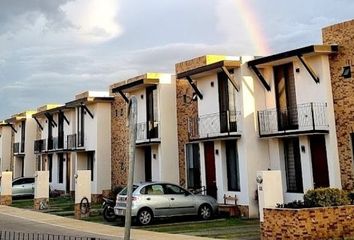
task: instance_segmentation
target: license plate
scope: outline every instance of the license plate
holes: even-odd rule
[[[116,215],[122,215],[120,216],[125,215],[125,211],[122,209],[118,209],[118,214]]]

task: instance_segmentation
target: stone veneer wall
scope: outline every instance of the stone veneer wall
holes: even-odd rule
[[[112,103],[111,122],[111,135],[112,153],[111,166],[112,188],[119,186],[125,186],[128,172],[128,129],[126,125],[127,123],[127,104],[124,100],[120,94],[112,94],[115,98]]]
[[[340,165],[342,188],[349,190],[354,189],[353,153],[350,133],[354,133],[354,50],[354,20],[341,23],[322,29],[323,39],[324,44],[339,44],[339,54],[330,56],[330,66],[332,86],[334,106],[338,146]],[[351,64],[352,77],[348,79],[345,79],[341,76],[343,67]]]
[[[349,206],[345,206],[322,208],[300,209],[264,209],[264,221],[261,225],[261,239],[327,239],[348,237],[351,239],[354,235],[354,205]]]
[[[188,129],[188,118],[192,117],[196,117],[198,114],[198,108],[197,101],[190,101],[193,93],[193,89],[189,84],[187,80],[184,79],[176,80],[177,114],[177,124],[178,144],[179,166],[179,173],[180,185],[185,186],[186,184],[186,171],[185,148],[185,144],[189,142]],[[186,104],[184,101],[184,95],[190,96],[189,97]]]

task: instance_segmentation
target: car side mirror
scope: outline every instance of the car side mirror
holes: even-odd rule
[[[186,191],[184,194],[185,196],[189,196],[190,194],[190,193]]]

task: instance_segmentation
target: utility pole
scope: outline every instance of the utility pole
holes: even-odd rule
[[[128,110],[129,128],[129,170],[127,186],[127,194],[125,220],[125,229],[124,240],[130,240],[131,218],[132,195],[133,185],[134,174],[135,158],[135,149],[137,133],[137,101],[135,95],[130,98]]]

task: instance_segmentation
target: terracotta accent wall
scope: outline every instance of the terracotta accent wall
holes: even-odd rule
[[[354,205],[345,206],[322,208],[300,209],[264,209],[264,221],[261,225],[261,239],[338,239],[346,238],[351,239],[354,237]]]
[[[189,142],[188,129],[188,119],[191,117],[197,117],[198,113],[198,108],[197,101],[190,101],[193,93],[193,88],[189,85],[188,81],[184,79],[179,79],[181,80],[176,80],[177,114],[177,124],[178,144],[179,166],[179,173],[180,185],[185,186],[186,182],[186,171],[185,148],[185,144]],[[184,100],[184,95],[188,95],[186,103]]]
[[[112,155],[111,164],[112,174],[111,172],[112,180],[112,188],[119,186],[125,186],[128,172],[128,129],[126,125],[127,121],[127,105],[123,98],[118,94],[112,94],[115,98],[112,103],[111,122],[111,140],[112,148],[111,146]]]
[[[339,54],[330,56],[330,66],[332,86],[334,105],[335,116],[337,136],[341,175],[342,187],[348,190],[354,189],[354,183],[353,156],[352,143],[350,137],[350,133],[354,133],[354,54],[354,20],[345,22],[324,28],[322,31],[324,44],[339,44]],[[351,64],[352,77],[347,79],[341,76],[343,67]]]

